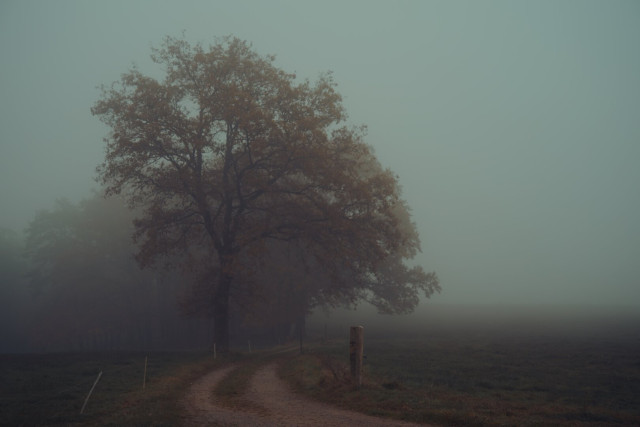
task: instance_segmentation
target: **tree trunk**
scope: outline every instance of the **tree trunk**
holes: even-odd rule
[[[234,250],[234,234],[232,230],[234,191],[230,176],[233,160],[233,148],[237,126],[232,122],[227,122],[227,131],[222,178],[223,192],[223,200],[222,205],[224,212],[222,223],[221,244],[218,250],[220,269],[218,288],[214,298],[214,340],[221,354],[229,353],[229,325],[229,297],[232,280],[232,269]],[[210,233],[213,237],[215,241],[215,233]]]
[[[306,336],[306,316],[303,314],[298,318],[296,323],[299,341],[300,354],[303,354],[303,342]]]
[[[229,352],[230,341],[229,330],[229,294],[232,278],[230,275],[225,273],[224,269],[222,267],[217,291],[214,298],[213,304],[214,314],[213,312],[214,322],[214,340],[218,352],[225,354]]]

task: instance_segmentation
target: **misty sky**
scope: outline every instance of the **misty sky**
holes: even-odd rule
[[[636,304],[640,303],[640,4],[636,1],[326,1],[1,1],[0,13],[0,227],[23,230],[38,209],[50,208],[56,198],[65,197],[77,202],[96,187],[94,169],[103,156],[102,140],[108,130],[88,111],[99,95],[98,85],[112,83],[135,62],[142,72],[157,75],[158,71],[149,59],[150,47],[160,45],[165,35],[179,36],[184,29],[188,41],[208,43],[229,33],[251,42],[259,53],[277,55],[276,65],[303,78],[315,79],[322,71],[332,70],[352,123],[369,125],[368,139],[383,164],[398,174],[424,245],[417,262],[440,275],[444,292],[432,298],[437,303],[524,303]]]

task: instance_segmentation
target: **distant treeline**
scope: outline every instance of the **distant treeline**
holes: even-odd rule
[[[38,212],[23,235],[7,229],[0,229],[0,352],[101,351],[124,350],[200,349],[213,347],[213,322],[206,303],[207,295],[199,293],[196,281],[189,273],[172,268],[171,260],[149,269],[141,269],[135,259],[136,246],[132,239],[134,213],[118,198],[107,199],[97,195],[77,204],[59,199],[51,209]],[[282,341],[295,334],[293,326],[300,317],[282,309],[282,304],[291,304],[281,299],[280,303],[265,307],[255,303],[251,314],[241,316],[238,304],[232,325],[234,339],[245,343],[248,337],[255,340]],[[268,317],[259,311],[267,309],[273,311]],[[295,293],[288,292],[289,299],[295,298]],[[239,304],[243,298],[235,298]]]

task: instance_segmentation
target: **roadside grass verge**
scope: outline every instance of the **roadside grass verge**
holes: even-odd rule
[[[368,414],[424,423],[472,426],[529,425],[589,426],[620,425],[640,425],[640,343],[636,341],[568,340],[555,337],[453,336],[441,335],[419,340],[365,340],[364,384],[359,391],[351,385],[348,363],[348,342],[335,342],[323,345],[308,346],[308,353],[280,363],[279,374],[297,390],[315,399]]]

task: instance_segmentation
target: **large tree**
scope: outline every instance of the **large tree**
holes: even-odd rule
[[[132,204],[143,207],[143,214],[136,222],[136,236],[140,244],[139,261],[144,265],[170,254],[187,269],[200,271],[210,293],[216,340],[222,351],[229,349],[229,301],[248,265],[245,260],[267,251],[266,239],[294,242],[332,278],[318,293],[325,298],[363,298],[367,285],[378,281],[358,280],[351,282],[337,279],[348,277],[375,278],[390,257],[404,258],[418,250],[418,239],[402,231],[397,216],[398,207],[403,205],[395,175],[379,167],[371,148],[363,142],[363,129],[344,126],[345,113],[330,73],[323,75],[315,82],[296,82],[296,77],[275,67],[273,56],[259,56],[248,43],[232,37],[208,47],[168,37],[161,48],[153,50],[152,58],[166,72],[162,82],[133,69],[124,74],[120,81],[105,89],[91,111],[111,128],[106,141],[106,159],[98,170],[108,194],[125,193]],[[403,280],[393,284],[401,293],[422,289],[428,294],[439,288],[434,275],[415,286]]]

